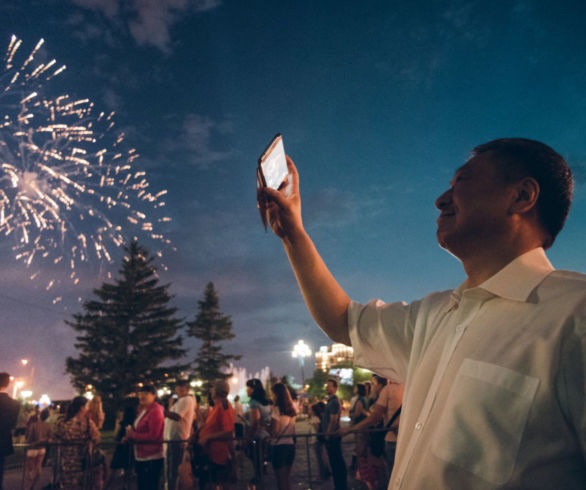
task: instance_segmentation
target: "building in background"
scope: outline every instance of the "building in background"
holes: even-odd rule
[[[340,343],[336,343],[330,346],[321,346],[315,354],[316,369],[323,371],[329,371],[331,367],[338,365],[339,363],[346,362],[353,363],[353,348]]]

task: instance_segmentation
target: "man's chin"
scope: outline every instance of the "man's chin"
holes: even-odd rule
[[[458,259],[458,256],[456,252],[457,246],[454,246],[456,240],[448,234],[444,232],[443,233],[438,230],[436,234],[437,241],[439,246],[446,251]]]

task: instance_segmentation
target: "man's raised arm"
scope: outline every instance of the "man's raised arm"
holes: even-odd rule
[[[274,233],[281,238],[298,283],[309,310],[316,322],[333,341],[350,345],[347,318],[347,310],[350,300],[328,269],[303,226],[301,214],[301,202],[299,192],[299,177],[293,161],[287,157],[290,181],[288,187],[279,191],[269,188],[262,188],[260,201],[268,211],[270,225]]]

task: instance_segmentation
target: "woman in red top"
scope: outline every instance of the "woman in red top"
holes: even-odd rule
[[[209,471],[200,474],[200,488],[205,488],[210,479],[218,488],[223,488],[230,476],[232,460],[232,447],[234,435],[234,410],[227,398],[229,391],[229,384],[224,380],[215,381],[212,391],[212,397],[214,405],[198,435],[198,443],[203,449],[209,460]]]
[[[134,445],[135,459],[135,464],[137,475],[137,485],[139,490],[157,490],[163,469],[164,455],[163,448],[164,408],[156,402],[156,388],[152,385],[143,385],[138,392],[138,397],[140,403],[133,426],[127,427],[125,440],[140,443]]]

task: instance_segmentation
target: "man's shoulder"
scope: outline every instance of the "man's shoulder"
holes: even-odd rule
[[[12,398],[6,393],[0,393],[0,405],[5,409],[19,410],[20,405],[19,401]]]
[[[559,299],[581,301],[586,299],[586,274],[573,271],[563,270],[555,270],[545,278],[538,288],[538,292],[540,299],[547,300],[554,300]]]
[[[567,270],[556,270],[549,274],[548,279],[560,281],[565,283],[569,286],[583,287],[586,283],[586,274],[575,271]]]

